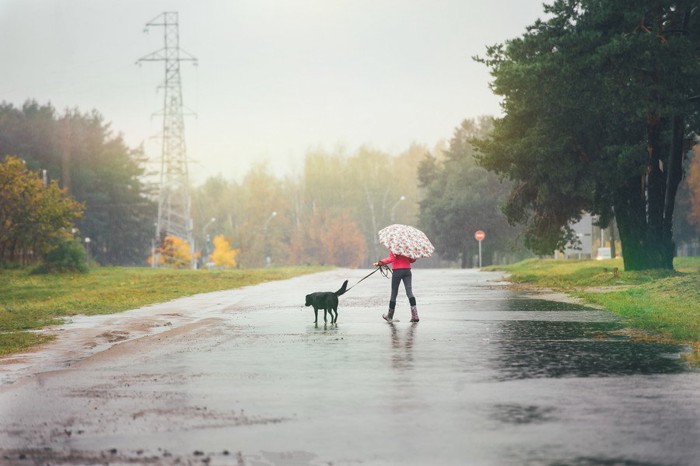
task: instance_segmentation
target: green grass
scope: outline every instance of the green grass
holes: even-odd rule
[[[0,270],[0,355],[17,352],[44,341],[49,337],[27,331],[39,329],[62,322],[63,318],[79,314],[90,315],[115,313],[194,294],[229,289],[316,272],[329,269],[320,267],[293,267],[221,271],[107,267],[94,269],[88,274],[30,275],[28,270]]]
[[[697,275],[700,271],[700,258],[694,262],[688,261],[679,269],[675,271],[655,270],[639,272],[624,272],[622,259],[596,261],[587,260],[529,259],[512,265],[486,268],[493,270],[503,270],[509,272],[513,281],[520,283],[530,283],[535,285],[560,289],[588,287],[631,285],[640,285],[653,282],[660,279],[677,275],[683,270]]]
[[[636,327],[661,335],[670,337],[674,339],[700,342],[700,273],[679,273],[678,275],[663,277],[645,284],[618,291],[611,291],[604,293],[593,293],[585,291],[574,293],[585,300],[602,306],[616,313]]]
[[[515,283],[524,283],[565,292],[601,306],[622,317],[632,327],[644,330],[660,337],[686,342],[698,349],[700,341],[700,257],[685,257],[674,260],[675,271],[664,271],[624,272],[621,259],[603,261],[579,260],[546,260],[532,259],[508,266],[490,268],[494,270],[503,270],[510,273],[509,280]]]

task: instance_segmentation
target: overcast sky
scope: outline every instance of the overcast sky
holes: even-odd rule
[[[175,1],[143,0],[0,0],[0,64],[0,99],[19,106],[28,99],[51,103],[61,112],[68,107],[87,112],[96,108],[131,147],[144,143],[149,157],[158,161],[160,154],[159,134],[161,125],[162,93],[158,89],[164,78],[164,62],[135,63],[138,59],[163,47],[163,28],[152,28],[144,34],[144,24],[165,11],[179,11],[180,47],[199,59],[198,67],[183,61],[181,71],[185,106],[197,116],[185,119],[191,178],[197,183],[217,174],[239,181],[254,163],[266,160],[277,176],[300,172],[305,154],[309,149],[343,147],[349,154],[364,144],[391,153],[399,153],[415,143],[431,146],[448,138],[464,118],[499,114],[498,101],[488,88],[489,76],[485,67],[470,58],[484,52],[486,46],[519,36],[543,13],[541,0],[201,0]]]

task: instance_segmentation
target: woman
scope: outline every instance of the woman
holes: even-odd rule
[[[374,267],[392,264],[392,287],[388,314],[381,316],[388,322],[392,322],[400,283],[403,281],[404,286],[411,308],[411,322],[419,322],[415,298],[412,291],[412,278],[411,265],[415,259],[400,255],[396,255],[391,251],[389,256],[374,263]]]

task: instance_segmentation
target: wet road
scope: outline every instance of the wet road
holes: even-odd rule
[[[414,270],[414,284],[422,322],[411,325],[407,299],[400,297],[396,315],[401,321],[391,326],[381,320],[389,294],[389,282],[376,274],[340,298],[338,326],[314,326],[311,308],[300,308],[306,293],[337,289],[346,277],[353,284],[367,271],[339,270],[239,290],[208,294],[112,316],[77,319],[60,330],[58,341],[38,354],[6,359],[0,367],[0,464],[16,465],[53,464],[368,465],[700,465],[700,371],[687,369],[679,346],[629,341],[611,314],[582,306],[538,299],[504,288],[497,274],[463,270]]]

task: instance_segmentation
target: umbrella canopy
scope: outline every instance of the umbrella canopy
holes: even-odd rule
[[[414,259],[430,257],[434,251],[434,246],[423,232],[414,227],[401,224],[394,224],[384,228],[378,232],[380,242],[392,252],[396,255],[400,255]]]

